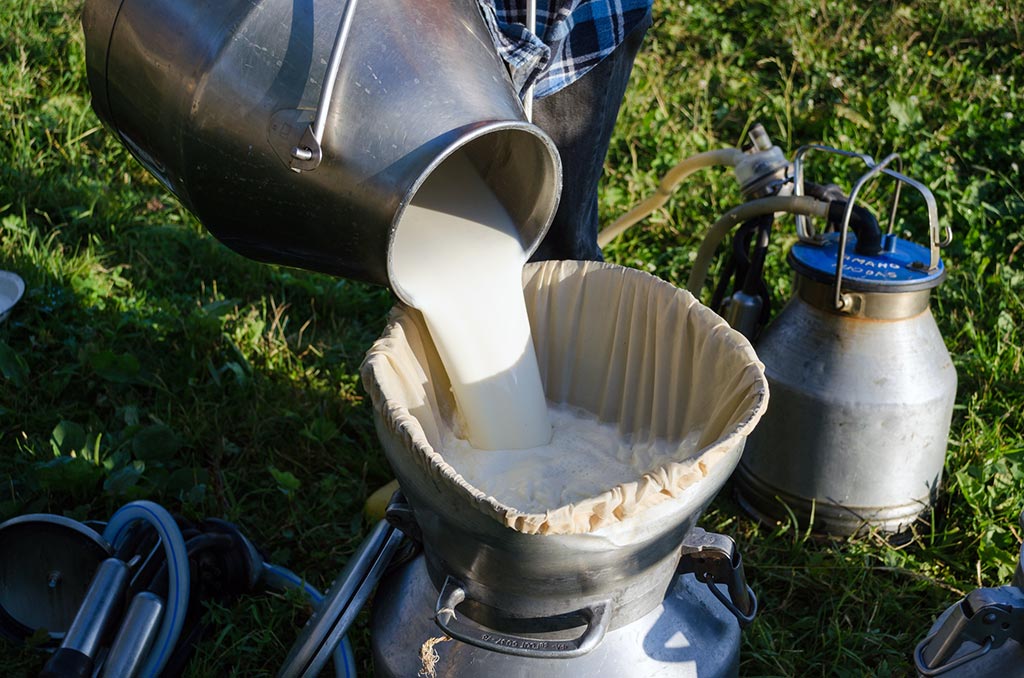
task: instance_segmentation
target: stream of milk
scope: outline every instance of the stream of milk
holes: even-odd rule
[[[448,375],[466,434],[474,447],[483,450],[531,448],[547,444],[551,438],[551,428],[523,294],[522,271],[527,257],[512,219],[462,151],[457,152],[443,162],[425,181],[399,221],[392,247],[391,277],[409,302],[423,314],[426,324]]]
[[[698,430],[682,441],[651,440],[635,443],[611,425],[576,407],[547,404],[543,390],[523,293],[522,270],[527,257],[513,221],[464,153],[456,152],[428,177],[399,221],[392,247],[392,282],[423,316],[451,383],[459,415],[457,426],[442,433],[438,451],[467,482],[503,503],[525,512],[542,512],[595,496],[620,484],[635,481],[645,473],[697,452]]]

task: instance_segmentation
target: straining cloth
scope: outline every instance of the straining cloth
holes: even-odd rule
[[[573,404],[617,425],[621,434],[637,442],[655,437],[679,444],[675,452],[632,482],[623,483],[586,499],[535,514],[502,503],[471,485],[447,462],[439,445],[443,432],[457,425],[449,381],[419,312],[400,305],[393,310],[383,334],[366,355],[362,368],[363,383],[373,402],[379,430],[388,455],[408,455],[437,490],[519,532],[530,534],[576,534],[590,532],[626,519],[660,503],[681,497],[719,464],[735,464],[745,439],[766,409],[768,394],[762,366],[747,340],[685,291],[643,272],[601,262],[549,261],[524,267],[524,292],[545,392],[549,402]]]

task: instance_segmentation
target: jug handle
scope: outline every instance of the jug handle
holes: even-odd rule
[[[294,172],[313,171],[320,165],[322,158],[322,141],[330,109],[330,105],[338,74],[344,49],[352,24],[357,0],[347,0],[342,13],[339,27],[329,59],[313,122],[305,130],[297,146],[292,149],[290,167]]]
[[[515,656],[556,659],[578,657],[591,651],[599,644],[607,632],[610,621],[610,601],[603,601],[557,617],[561,619],[576,616],[586,621],[586,630],[576,638],[567,640],[551,640],[532,638],[502,633],[483,627],[471,625],[457,619],[455,611],[460,604],[468,599],[465,589],[458,581],[448,575],[438,600],[435,612],[435,621],[442,631],[453,638],[482,649]]]

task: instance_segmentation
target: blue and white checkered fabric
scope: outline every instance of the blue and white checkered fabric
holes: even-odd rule
[[[540,98],[555,93],[580,78],[614,50],[651,8],[653,0],[537,0],[536,35],[526,29],[526,0],[478,0],[499,53],[510,67],[514,83],[521,93],[532,83],[535,87],[534,98]]]

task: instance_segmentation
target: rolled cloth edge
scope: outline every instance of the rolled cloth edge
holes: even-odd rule
[[[716,465],[734,456],[767,408],[768,392],[763,369],[748,341],[687,292],[644,272],[602,262],[548,261],[524,267],[524,290],[547,399],[589,410],[601,420],[618,422],[621,433],[637,438],[663,437],[676,442],[697,425],[721,430],[704,432],[696,453],[679,446],[680,457],[587,499],[531,514],[503,503],[467,482],[433,445],[442,427],[451,427],[455,415],[448,382],[420,314],[414,309],[400,305],[391,310],[386,328],[367,353],[361,368],[362,384],[371,398],[383,441],[391,454],[406,454],[439,488],[511,529],[527,534],[577,534],[591,532],[634,516],[648,508],[677,497],[707,476]],[[681,379],[691,379],[688,397],[678,398]],[[607,356],[608,369],[603,373],[593,367]],[[714,388],[715,399],[701,397],[708,388]],[[627,319],[633,326],[621,331]],[[383,434],[394,437],[391,446]]]

